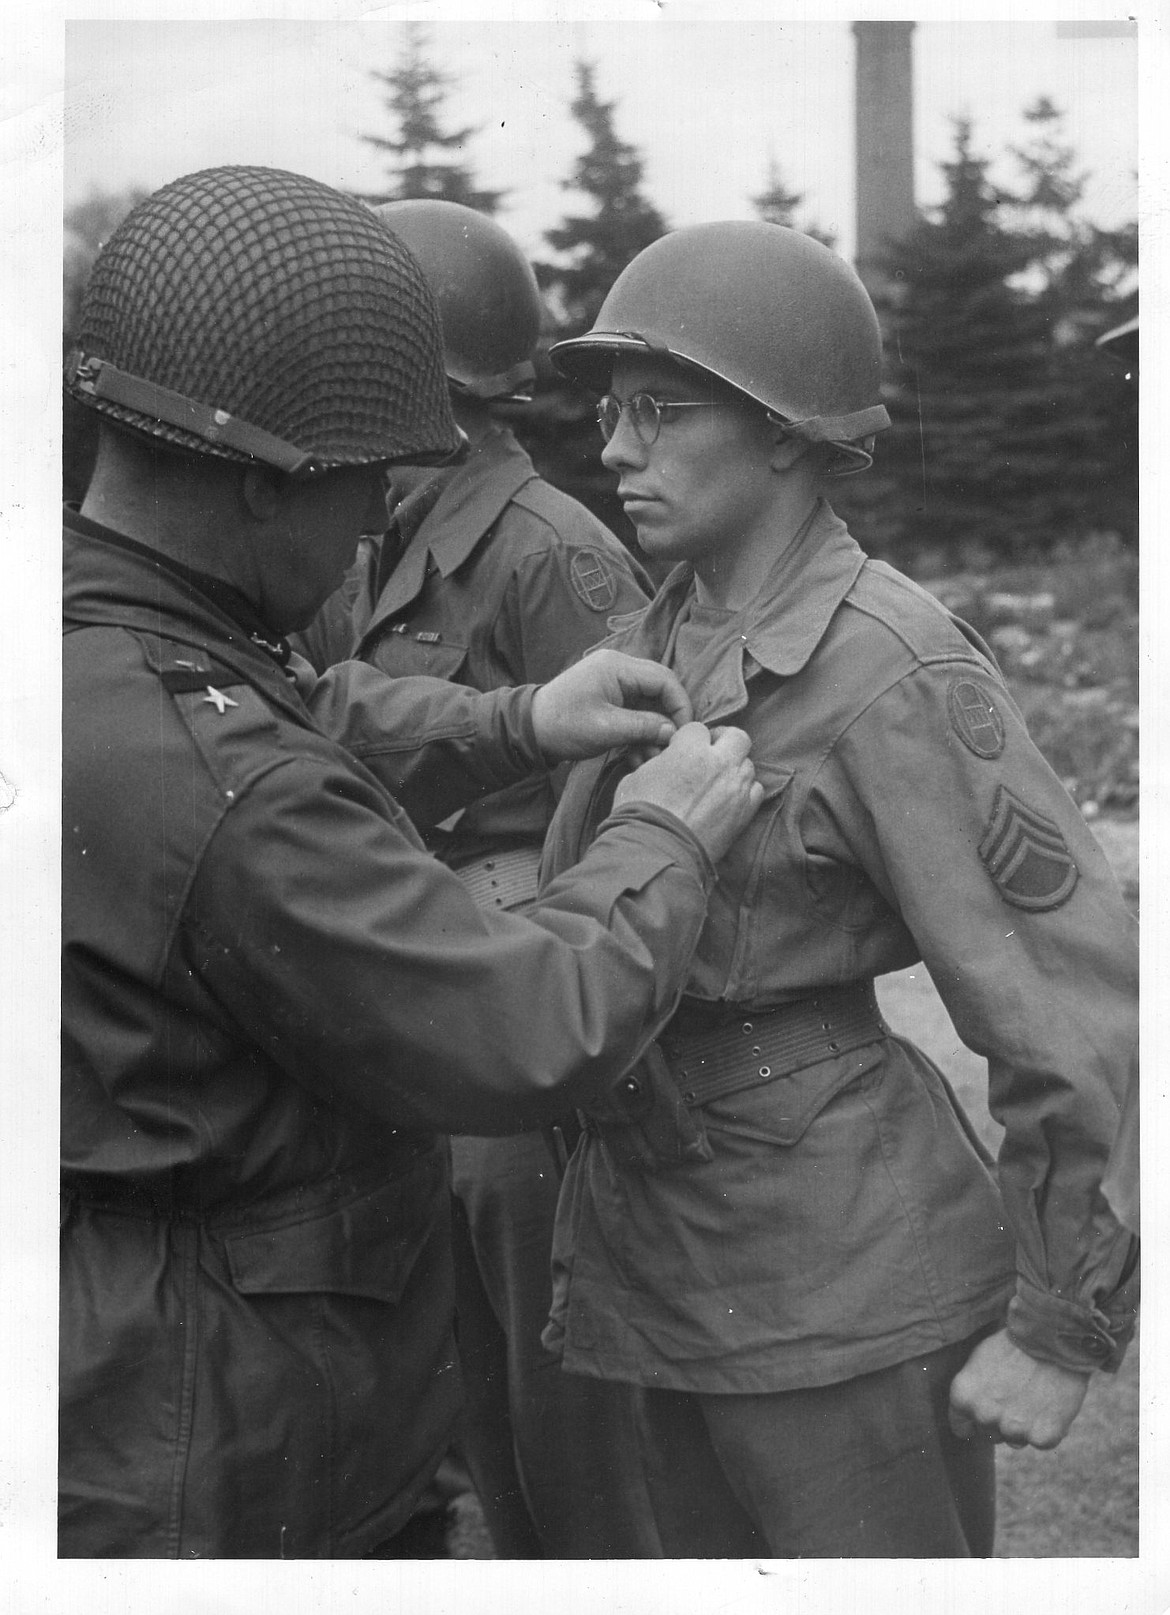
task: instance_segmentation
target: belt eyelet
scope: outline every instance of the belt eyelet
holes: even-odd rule
[[[758,1058],[762,1055],[762,1046],[754,1046],[751,1051],[752,1056]]]
[[[839,1052],[840,1044],[835,1041],[829,1041],[828,1046],[829,1050],[834,1053]]]
[[[766,1065],[759,1067],[759,1074],[761,1078],[767,1078],[771,1076],[771,1068]]]
[[[749,1022],[745,1022],[742,1026],[742,1030],[745,1035],[750,1035],[753,1030],[753,1023]]]

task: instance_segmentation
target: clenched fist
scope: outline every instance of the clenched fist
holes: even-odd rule
[[[1090,1376],[1030,1357],[1016,1346],[1004,1330],[981,1341],[951,1385],[949,1418],[953,1431],[963,1439],[980,1434],[1013,1447],[1053,1448],[1065,1437],[1084,1400]]]

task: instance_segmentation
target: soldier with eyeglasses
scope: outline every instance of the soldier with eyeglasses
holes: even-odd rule
[[[811,238],[772,224],[739,222],[681,228],[646,248],[617,279],[591,331],[552,349],[562,371],[599,392],[603,457],[647,559],[671,570],[648,610],[606,643],[659,661],[678,674],[703,721],[745,729],[766,800],[723,867],[678,1009],[633,1075],[656,1096],[657,1127],[590,1121],[565,1179],[554,1257],[554,1307],[545,1337],[568,1371],[643,1387],[642,1444],[664,1553],[680,1557],[956,1557],[993,1552],[995,1443],[1053,1448],[1069,1430],[1095,1371],[1116,1371],[1135,1326],[1137,1243],[1100,1192],[1137,1043],[1135,927],[1098,845],[1029,736],[990,652],[973,630],[890,566],[868,560],[828,502],[835,478],[867,467],[883,427],[878,319],[859,279],[839,257]],[[1006,1131],[996,1162],[983,1147],[942,1072],[881,1019],[874,978],[924,962],[966,1045],[988,1060],[991,1111]],[[587,849],[631,758],[618,749],[573,768],[546,846],[543,879],[551,881]]]

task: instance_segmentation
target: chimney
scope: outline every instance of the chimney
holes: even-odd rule
[[[887,240],[902,237],[915,224],[913,118],[912,22],[855,22],[852,26],[856,41],[855,133],[856,168],[856,268],[871,291],[882,278],[874,261]]]

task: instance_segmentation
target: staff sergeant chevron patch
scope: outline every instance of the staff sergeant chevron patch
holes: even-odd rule
[[[1080,875],[1058,823],[1024,804],[1003,784],[997,791],[988,828],[979,846],[979,856],[1005,899],[1015,906],[1035,912],[1059,907],[1071,894]]]

